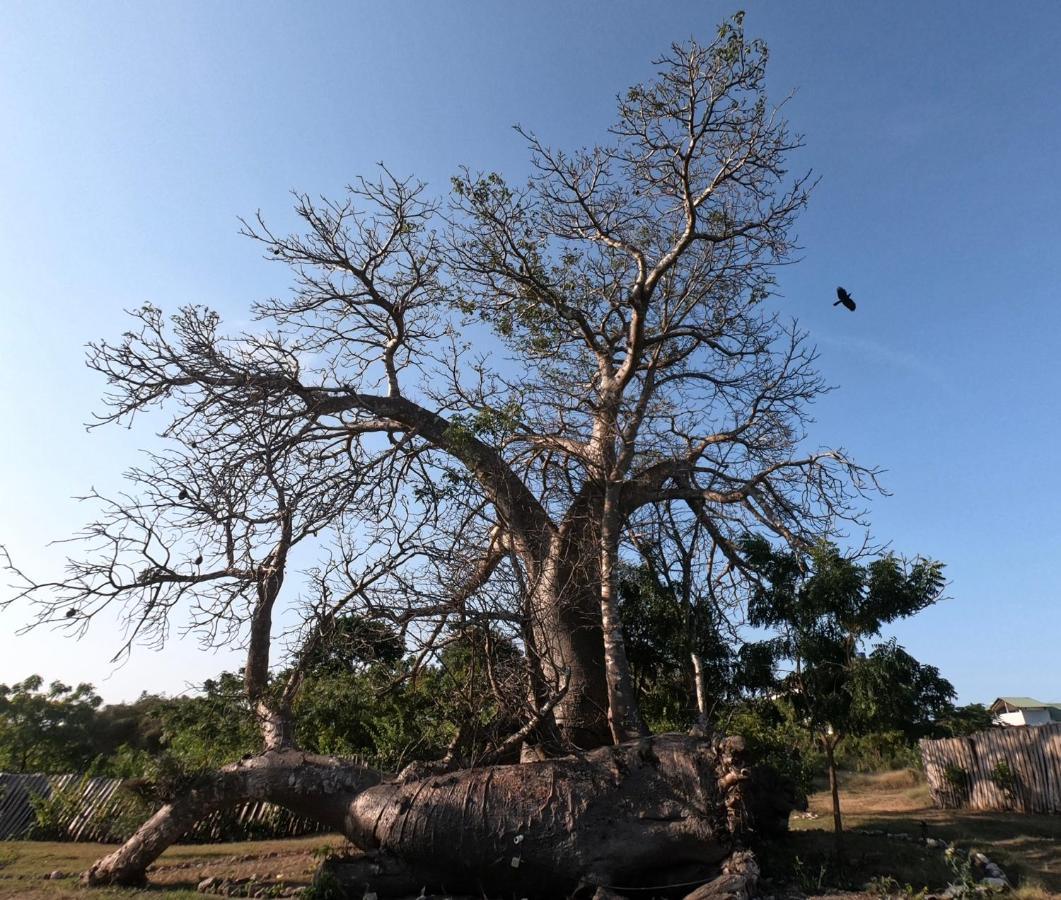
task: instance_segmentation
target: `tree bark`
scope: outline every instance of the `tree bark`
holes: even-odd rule
[[[839,741],[831,736],[826,734],[822,739],[825,750],[828,770],[834,825],[834,842],[836,855],[839,860],[843,857],[843,832],[835,757],[835,748]]]
[[[531,625],[543,675],[555,690],[566,682],[567,691],[554,710],[555,725],[562,741],[569,749],[589,750],[611,743],[612,737],[608,721],[608,689],[605,675],[604,646],[600,609],[598,556],[599,546],[575,535],[556,539],[547,557],[536,564],[529,586]]]
[[[339,831],[343,829],[346,811],[352,794],[381,783],[380,773],[346,761],[289,750],[277,752],[268,752],[203,776],[163,806],[136,831],[121,847],[99,860],[81,876],[84,885],[122,884],[135,885],[145,881],[147,867],[168,847],[174,843],[197,822],[216,810],[230,807],[247,800],[260,800],[275,803],[302,815],[311,817]]]
[[[671,734],[599,749],[590,753],[533,763],[465,770],[409,781],[380,781],[378,773],[337,760],[292,752],[270,753],[224,769],[158,812],[122,847],[95,864],[83,877],[85,884],[131,884],[143,881],[147,866],[202,814],[250,798],[270,801],[334,827],[372,857],[333,869],[352,891],[391,890],[402,884],[530,897],[556,897],[570,892],[580,885],[625,886],[668,883],[675,872],[713,878],[747,830],[777,828],[788,807],[778,810],[775,796],[757,797],[740,738],[717,743],[699,736]]]
[[[558,897],[580,884],[621,884],[657,876],[653,870],[691,864],[715,865],[728,855],[731,839],[726,811],[727,792],[740,789],[741,775],[723,785],[733,767],[719,764],[723,754],[709,742],[673,735],[600,749],[589,754],[515,766],[476,769],[404,784],[383,785],[360,794],[351,805],[345,834],[358,846],[395,858],[417,872],[429,887]]]
[[[256,715],[262,736],[263,746],[264,751],[282,751],[291,749],[295,747],[295,722],[290,708],[281,703],[268,703],[263,700],[258,702],[256,709]]]
[[[697,725],[703,729],[707,725],[709,716],[707,702],[706,686],[704,677],[702,657],[694,651],[691,655],[696,700],[697,716]]]
[[[639,711],[626,651],[618,605],[618,588],[616,570],[618,560],[619,512],[615,486],[609,484],[605,491],[601,519],[600,550],[600,603],[603,638],[605,671],[608,695],[608,717],[611,733],[615,743],[646,736],[648,732]]]

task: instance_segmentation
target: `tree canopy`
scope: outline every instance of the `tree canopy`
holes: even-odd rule
[[[919,663],[891,638],[867,648],[867,642],[879,636],[886,625],[919,612],[939,600],[945,583],[940,562],[919,558],[908,564],[891,553],[866,563],[842,554],[834,544],[820,543],[807,556],[777,549],[753,535],[744,544],[762,577],[749,603],[749,623],[774,630],[776,636],[763,643],[778,668],[776,690],[794,710],[794,719],[819,740],[828,760],[838,846],[841,823],[834,751],[843,737],[877,731],[899,731],[914,738],[926,735],[952,708],[955,689],[933,666]]]
[[[93,726],[102,701],[90,684],[80,684],[73,688],[56,680],[46,687],[40,675],[34,675],[12,685],[0,684],[0,771],[31,772],[78,771],[87,765],[95,755]]]
[[[263,704],[271,636],[290,555],[302,544],[319,548],[309,590],[291,604],[302,623],[291,643],[295,657],[333,631],[334,618],[352,612],[389,621],[405,641],[430,643],[455,621],[480,620],[507,631],[525,652],[530,699],[524,718],[541,717],[538,740],[584,747],[644,732],[631,681],[618,605],[619,559],[661,515],[698,524],[700,559],[712,558],[712,591],[740,582],[750,568],[739,538],[751,529],[798,546],[814,542],[857,513],[858,494],[874,487],[874,475],[839,450],[807,448],[805,409],[825,389],[804,334],[770,302],[775,268],[793,254],[795,220],[807,203],[812,177],[788,172],[787,157],[801,142],[765,95],[766,46],[746,37],[737,15],[709,43],[676,44],[656,60],[656,77],[623,93],[607,140],[575,153],[557,149],[524,128],[533,174],[520,186],[493,172],[461,171],[444,198],[384,168],[334,200],[296,196],[302,232],[279,234],[260,213],[244,223],[244,233],[294,277],[291,294],[257,302],[253,329],[228,332],[217,312],[191,304],[169,316],[148,304],[120,340],[93,343],[88,362],[109,384],[100,422],[129,422],[149,408],[168,413],[167,447],[129,473],[129,493],[101,502],[103,515],[82,535],[93,552],[72,560],[66,579],[27,585],[43,620],[82,630],[105,607],[120,605],[129,640],[164,641],[173,609],[182,604],[207,641],[248,643],[247,690]],[[289,706],[301,678],[296,673],[281,706]],[[284,728],[262,707],[278,741]]]

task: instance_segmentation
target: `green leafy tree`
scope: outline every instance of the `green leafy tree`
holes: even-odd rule
[[[527,701],[523,693],[525,660],[511,642],[485,629],[472,627],[450,634],[444,649],[419,663],[408,655],[397,632],[377,620],[354,615],[336,619],[334,633],[305,664],[303,687],[293,709],[298,746],[309,752],[358,758],[386,770],[397,770],[412,760],[431,760],[448,755],[473,763],[519,726],[518,707]],[[196,696],[159,700],[154,713],[162,725],[162,753],[172,766],[188,774],[217,767],[259,750],[258,723],[245,694],[243,673],[224,672],[205,683]],[[140,763],[146,776],[158,767],[157,762],[126,750],[116,762],[127,769]],[[287,682],[288,672],[281,670],[273,678],[268,691],[280,691]]]
[[[941,563],[919,557],[911,565],[891,554],[864,564],[845,556],[832,544],[819,544],[807,557],[776,549],[761,538],[748,538],[744,549],[762,578],[749,603],[749,623],[773,630],[777,636],[765,643],[779,668],[776,691],[793,707],[795,717],[822,748],[828,769],[838,856],[842,854],[842,822],[836,772],[836,747],[847,736],[882,730],[898,730],[915,737],[929,731],[935,720],[949,712],[955,691],[935,667],[919,663],[892,639],[867,648],[868,641],[879,636],[884,626],[922,610],[939,600],[944,584]]]
[[[222,672],[217,678],[204,681],[201,692],[193,696],[170,699],[159,706],[159,713],[163,728],[163,741],[166,753],[171,756],[186,770],[206,770],[238,759],[244,755],[258,752],[260,739],[257,722],[247,698],[242,673]]]
[[[311,752],[360,758],[385,770],[397,770],[413,756],[439,755],[445,746],[445,723],[441,723],[430,687],[431,673],[425,673],[425,679],[392,683],[395,676],[377,667],[361,672],[327,672],[309,678],[295,705],[297,728],[296,735],[299,745]]]
[[[739,691],[737,659],[730,644],[720,632],[720,619],[716,610],[708,605],[684,603],[669,586],[663,585],[647,566],[624,566],[620,579],[620,610],[623,623],[623,633],[635,688],[646,719],[655,731],[688,727],[696,719],[697,709],[692,656],[697,653],[702,663],[705,694],[718,702],[731,698]]]
[[[789,782],[795,795],[797,808],[806,809],[806,798],[812,787],[812,781],[816,770],[806,750],[808,737],[804,728],[795,718],[791,704],[765,697],[753,697],[731,704],[718,719],[723,733],[742,735],[754,757],[767,765]]]
[[[385,769],[398,769],[411,760],[459,760],[475,763],[520,727],[525,698],[525,658],[510,640],[491,628],[471,625],[449,630],[437,652],[420,659],[409,655],[398,633],[381,621],[350,615],[338,630],[342,640],[332,640],[306,668],[306,680],[295,706],[299,746],[318,753],[360,756]]]
[[[0,684],[0,770],[15,772],[71,772],[88,766],[95,754],[93,735],[97,709],[103,703],[91,684],[80,684],[73,688],[55,680],[46,689],[40,675],[34,675],[12,685]]]
[[[161,707],[170,702],[166,697],[144,693],[136,701],[102,706],[96,712],[94,731],[96,750],[104,764],[123,748],[133,751],[155,755],[161,751],[163,740],[163,724],[160,714]]]
[[[314,676],[364,671],[377,663],[385,667],[394,667],[407,654],[404,642],[396,630],[384,621],[356,613],[338,616],[331,622],[327,634],[311,647],[305,662],[306,672]]]
[[[969,704],[961,707],[955,707],[943,715],[936,723],[936,735],[943,737],[959,737],[968,735],[994,727],[994,717],[987,707],[981,704]]]

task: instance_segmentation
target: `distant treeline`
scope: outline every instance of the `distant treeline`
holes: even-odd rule
[[[104,705],[91,685],[66,686],[34,675],[14,685],[0,685],[0,772],[84,773],[165,783],[181,773],[215,767],[259,750],[259,733],[245,699],[240,673],[223,673],[192,696],[172,697],[144,694],[136,702]],[[302,696],[297,718],[299,745],[316,752],[356,756],[392,771],[412,760],[443,756],[460,722],[468,720],[468,711],[453,699],[451,682],[461,674],[440,666],[426,668],[414,678],[396,678],[400,665],[380,662],[357,670],[318,672]],[[821,753],[796,721],[784,700],[744,698],[719,705],[713,712],[718,729],[743,735],[785,768],[795,767],[808,777],[822,770]],[[840,745],[837,758],[843,768],[870,771],[919,765],[918,738],[962,736],[990,726],[991,716],[983,706],[955,707],[951,714],[910,733],[888,730],[852,737]],[[675,686],[643,683],[643,689],[655,693],[655,730],[688,728],[695,714],[674,702]],[[487,702],[478,715],[484,727],[498,727]]]

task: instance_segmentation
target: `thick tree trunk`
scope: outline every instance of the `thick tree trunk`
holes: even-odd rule
[[[533,632],[543,675],[555,691],[566,683],[567,691],[554,710],[555,725],[562,740],[569,748],[587,750],[613,742],[608,720],[608,692],[605,674],[604,646],[598,585],[597,547],[567,540],[554,550],[552,556],[543,562],[529,587]]]
[[[522,765],[469,770],[403,784],[382,785],[360,794],[351,805],[345,834],[357,845],[405,865],[429,888],[532,897],[562,897],[581,884],[611,886],[665,883],[674,870],[700,869],[706,878],[716,874],[745,827],[749,774],[743,763],[743,743],[732,739],[719,745],[705,739],[683,735],[663,735],[570,757]]]
[[[82,878],[87,884],[142,882],[147,866],[201,814],[249,798],[268,800],[331,825],[372,856],[333,871],[356,894],[406,890],[399,885],[533,897],[559,897],[581,885],[623,886],[715,877],[745,831],[778,827],[788,810],[773,794],[759,798],[744,762],[743,744],[738,738],[716,743],[702,737],[671,734],[600,749],[587,754],[527,764],[465,770],[413,780],[379,782],[378,774],[352,764],[293,752],[269,753],[223,771],[158,812],[121,848],[95,864]]]
[[[640,715],[625,647],[619,610],[618,581],[617,577],[619,516],[616,486],[609,484],[606,490],[601,515],[599,566],[600,602],[610,730],[616,743],[648,735],[648,731]]]
[[[137,884],[144,881],[147,868],[166,848],[175,842],[198,821],[216,810],[230,807],[247,800],[260,800],[275,803],[302,815],[313,818],[339,831],[343,830],[347,810],[352,796],[381,782],[381,774],[346,761],[288,750],[277,752],[268,752],[203,776],[156,812],[118,849],[97,861],[81,878],[86,885],[119,884]]]
[[[290,708],[277,704],[270,704],[263,701],[259,701],[256,708],[256,715],[262,736],[264,751],[282,751],[291,749],[295,747],[295,724]]]

